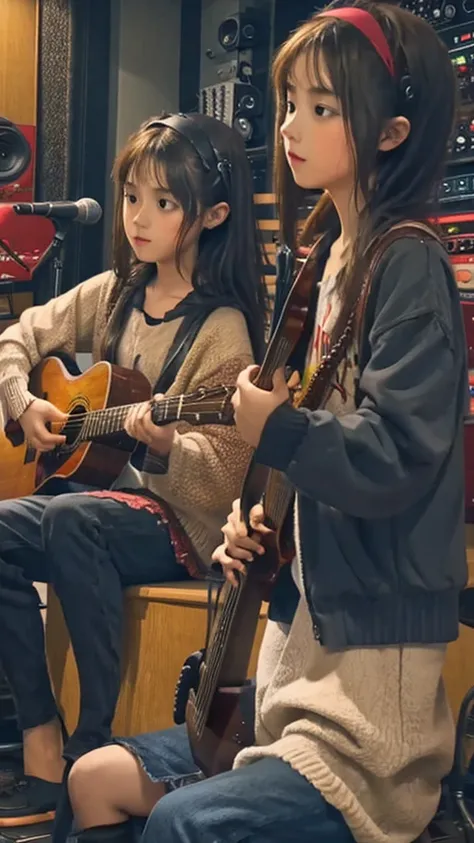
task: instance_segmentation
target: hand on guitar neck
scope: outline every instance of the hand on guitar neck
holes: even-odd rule
[[[248,564],[254,560],[256,554],[260,556],[265,553],[261,538],[273,532],[264,523],[264,510],[261,504],[254,505],[250,513],[250,524],[252,532],[249,534],[246,526],[241,517],[241,506],[240,499],[236,499],[233,504],[232,512],[228,515],[227,522],[222,529],[225,539],[223,543],[215,550],[212,557],[214,562],[220,563],[226,579],[236,588],[238,584],[234,571],[245,575]]]
[[[239,433],[244,440],[253,447],[257,447],[267,420],[274,410],[290,398],[290,391],[286,381],[284,367],[277,368],[273,375],[271,389],[265,388],[255,385],[254,381],[258,380],[259,368],[254,366],[249,366],[239,374],[236,385],[236,390],[232,399],[232,403],[234,410],[235,423]]]
[[[170,453],[177,425],[176,423],[172,423],[159,427],[154,424],[152,420],[152,403],[148,401],[136,405],[131,408],[125,421],[124,428],[129,436],[147,445],[149,448],[162,456],[166,456]],[[157,402],[164,398],[162,394],[157,394],[153,397],[153,401]]]

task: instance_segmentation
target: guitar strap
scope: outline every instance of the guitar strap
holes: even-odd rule
[[[189,312],[185,315],[177,331],[168,351],[160,374],[153,388],[153,395],[158,393],[165,394],[173,383],[201,328],[208,317],[217,307],[221,306],[222,302],[216,299]],[[131,465],[138,471],[143,471],[147,455],[147,446],[143,443],[139,443],[135,449],[130,459]],[[162,461],[158,460],[155,468],[147,464],[147,470],[151,473],[163,473]]]
[[[161,393],[162,394],[166,393],[174,381],[202,326],[208,317],[219,303],[211,304],[207,307],[202,306],[192,311],[185,315],[177,331],[173,341],[169,349],[160,374],[153,388],[153,394]]]
[[[380,263],[389,247],[400,238],[411,238],[421,240],[424,236],[441,243],[439,236],[429,225],[415,221],[407,221],[393,226],[383,234],[376,237],[368,246],[369,265],[360,294],[348,318],[345,328],[317,369],[306,389],[299,392],[295,399],[295,406],[305,406],[313,410],[319,409],[327,389],[352,342],[355,342],[359,372],[365,367],[370,355],[367,325],[371,324],[374,318],[377,298],[378,283],[374,285],[374,281],[381,281],[377,274]],[[361,402],[356,384],[356,406]]]
[[[399,239],[408,238],[422,240],[424,236],[443,244],[436,231],[428,225],[417,221],[407,221],[393,226],[370,244],[369,250],[373,248],[366,279],[360,297],[356,306],[357,333],[356,340],[359,368],[363,368],[367,362],[370,351],[368,344],[368,332],[365,327],[373,323],[376,305],[378,284],[374,285],[374,280],[381,281],[376,277],[380,262],[389,247]]]

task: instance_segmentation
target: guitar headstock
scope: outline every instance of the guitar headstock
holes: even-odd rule
[[[319,241],[308,249],[300,248],[294,257],[290,251],[282,252],[277,267],[278,272],[276,286],[285,301],[280,302],[277,319],[272,322],[272,332],[267,347],[264,359],[254,383],[259,388],[269,390],[273,389],[273,375],[276,369],[285,366],[303,331],[307,316],[312,292],[316,279],[315,275]]]
[[[215,424],[224,425],[234,425],[234,413],[231,400],[236,388],[225,385],[211,388],[201,387],[193,393],[167,397],[153,402],[151,408],[151,415],[153,423],[157,425],[162,425],[177,421],[183,421],[193,425]]]

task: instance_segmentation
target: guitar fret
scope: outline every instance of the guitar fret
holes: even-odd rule
[[[108,409],[105,414],[103,418],[103,434],[111,433],[113,428],[113,412]]]
[[[96,417],[97,425],[97,435],[99,436],[104,434],[104,420],[105,422],[104,416],[103,416],[98,413],[97,413]]]
[[[125,419],[125,415],[123,412],[122,407],[117,407],[113,413],[110,418],[109,431],[110,433],[119,429],[123,423]]]
[[[89,436],[89,418],[87,415],[81,427],[78,439],[80,441],[87,441],[87,440]]]

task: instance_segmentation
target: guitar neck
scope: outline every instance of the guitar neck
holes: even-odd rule
[[[298,256],[296,261],[299,271],[295,281],[285,303],[269,343],[266,354],[255,383],[259,388],[271,391],[273,387],[273,376],[276,370],[286,365],[289,357],[297,342],[305,322],[313,275],[313,263],[309,258],[303,261]],[[307,288],[302,298],[303,302],[298,301],[298,294],[296,290],[303,285]],[[279,280],[277,278],[277,289]]]
[[[110,436],[123,431],[127,416],[135,404],[120,406],[91,411],[87,414],[80,433],[79,439],[84,442],[103,437]],[[178,395],[162,399],[154,405],[153,416],[154,423],[158,425],[179,421],[185,396]],[[70,422],[74,423],[74,413],[69,418]]]
[[[245,683],[262,601],[261,583],[251,573],[239,578],[238,588],[232,587],[229,583],[225,583],[222,590],[222,601],[217,610],[196,696],[194,727],[198,736],[202,735],[214,695],[218,688],[224,686],[239,686]]]
[[[282,335],[277,342],[271,347],[265,356],[264,360],[258,374],[255,385],[262,389],[271,391],[273,387],[273,376],[276,370],[286,365],[291,349],[291,343]]]

